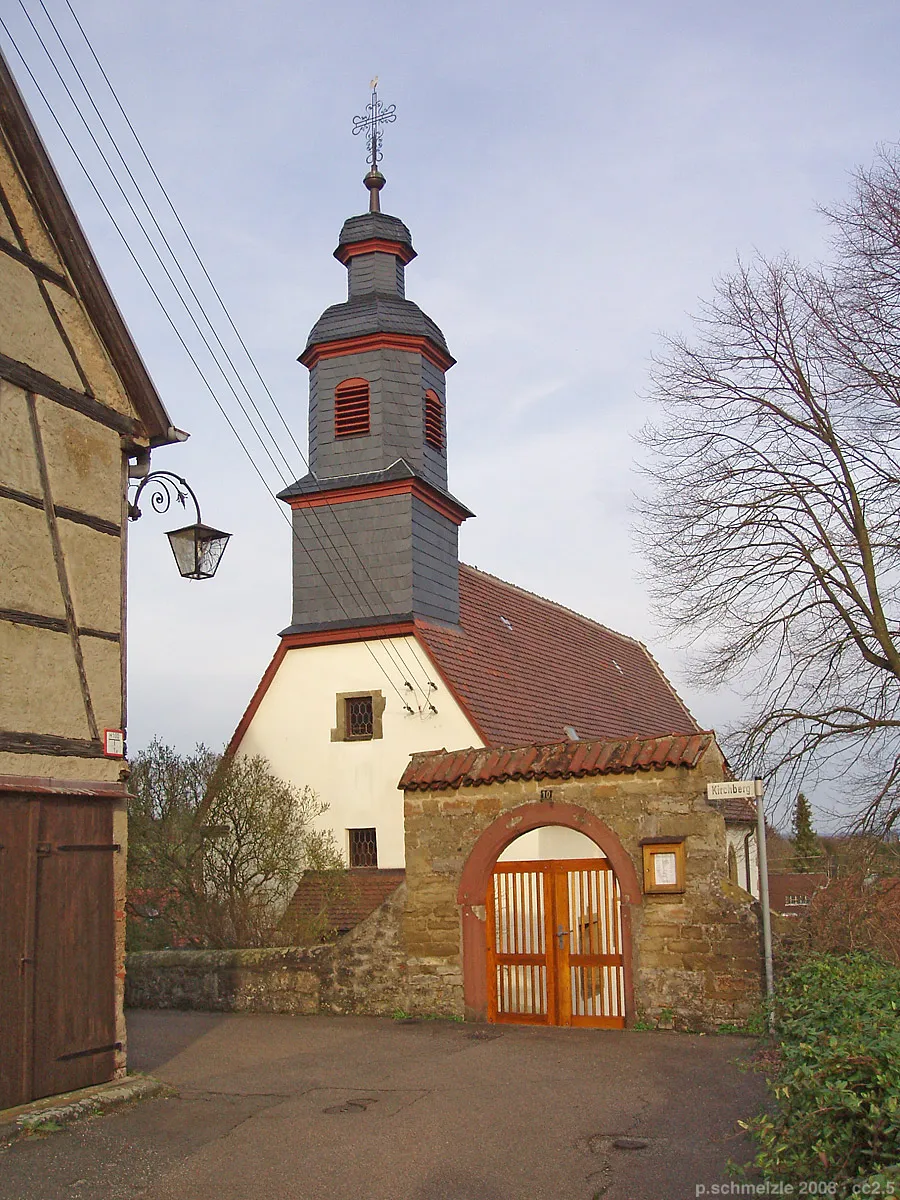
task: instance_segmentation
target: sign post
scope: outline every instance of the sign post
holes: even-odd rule
[[[764,795],[764,783],[762,779],[742,780],[707,784],[707,796],[709,800],[736,799],[755,799],[757,822],[757,856],[759,876],[759,888],[762,917],[765,964],[766,992],[769,1010],[768,1024],[771,1032],[774,1024],[774,1012],[773,1008],[774,986],[771,916],[768,881],[766,835],[763,799]]]
[[[767,1002],[768,1002],[768,1025],[771,1033],[774,1028],[774,982],[771,919],[769,896],[765,821],[763,800],[764,794],[764,783],[761,778],[754,779],[757,819],[757,833],[758,845],[757,849],[763,929]]]

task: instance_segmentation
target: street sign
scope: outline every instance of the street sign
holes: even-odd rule
[[[753,799],[756,795],[756,780],[751,780],[717,783],[711,783],[707,785],[707,799],[744,798]]]

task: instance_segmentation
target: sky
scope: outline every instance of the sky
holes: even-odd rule
[[[686,681],[687,657],[649,606],[632,528],[641,452],[633,437],[648,417],[648,367],[665,334],[685,331],[718,275],[757,251],[814,260],[828,254],[828,228],[816,208],[846,196],[852,171],[900,134],[900,7],[876,0],[736,4],[721,0],[534,3],[306,3],[299,1],[72,0],[72,4],[293,435],[306,450],[307,371],[295,361],[322,309],[345,298],[346,271],[331,257],[343,220],[366,209],[365,145],[350,133],[377,73],[381,100],[398,108],[384,135],[382,208],[408,224],[419,256],[407,270],[407,293],[441,326],[457,363],[448,376],[447,414],[450,490],[479,515],[460,530],[462,559],[645,641],[703,725],[725,731],[742,710],[737,690],[701,694]],[[7,0],[4,20],[78,153],[207,378],[268,478],[266,491],[115,229],[3,30],[0,41],[173,423],[192,434],[188,443],[154,452],[153,467],[184,474],[200,497],[204,521],[234,533],[215,580],[199,583],[178,578],[164,534],[168,519],[149,513],[131,526],[129,553],[129,749],[132,754],[156,735],[181,749],[227,742],[290,619],[290,531],[270,493],[281,486],[164,279],[36,39],[26,9],[61,69],[72,74],[46,17],[52,16],[173,246],[179,231],[89,58],[66,0]],[[297,478],[306,470],[277,416],[264,408]],[[215,309],[198,266],[182,261],[210,314]],[[244,359],[240,371],[261,407],[269,403]]]

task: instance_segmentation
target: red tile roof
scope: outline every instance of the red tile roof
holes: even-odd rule
[[[768,877],[770,904],[771,908],[779,912],[796,912],[800,905],[787,903],[789,897],[803,897],[809,900],[814,893],[827,885],[829,877],[823,873],[770,873]]]
[[[580,739],[650,737],[665,733],[694,734],[700,728],[644,645],[562,606],[471,567],[460,564],[460,627],[456,628],[417,623],[418,632],[440,670],[489,746],[556,742],[565,736],[565,726],[572,726]]]
[[[715,740],[711,731],[696,734],[645,739],[582,741],[508,748],[496,747],[450,751],[443,750],[414,754],[402,777],[398,786],[406,791],[450,789],[510,780],[568,778],[608,774],[633,773],[677,767],[694,768]]]
[[[743,798],[730,797],[722,799],[707,801],[711,806],[722,814],[726,821],[730,823],[756,823],[756,810],[753,801]]]
[[[344,886],[334,896],[334,880],[326,880],[321,872],[307,871],[301,879],[279,924],[280,929],[293,935],[304,931],[323,914],[330,928],[341,933],[353,928],[378,908],[405,880],[405,871],[400,869],[355,868],[347,872]]]

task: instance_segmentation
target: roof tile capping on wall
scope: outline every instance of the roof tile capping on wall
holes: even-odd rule
[[[655,738],[636,738],[620,740],[570,741],[548,745],[536,745],[514,748],[492,747],[454,751],[437,751],[414,754],[398,786],[405,791],[468,787],[494,782],[529,779],[568,779],[594,775],[632,773],[678,767],[694,768],[713,743],[714,735],[711,731],[691,735],[667,735]]]

